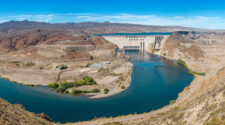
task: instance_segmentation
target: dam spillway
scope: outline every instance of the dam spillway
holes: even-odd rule
[[[94,35],[100,36],[109,41],[115,44],[119,47],[120,50],[138,50],[142,52],[146,51],[151,53],[155,51],[160,51],[163,47],[165,43],[165,42],[170,35],[172,35],[172,33],[171,32],[167,32],[165,33],[123,33],[105,34],[96,34]]]

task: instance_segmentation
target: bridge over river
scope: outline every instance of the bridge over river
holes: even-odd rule
[[[152,33],[123,33],[105,34],[95,34],[95,35],[104,37],[107,40],[115,44],[122,50],[138,50],[142,52],[146,51],[151,52],[158,51],[162,49],[164,45],[166,40],[172,34],[171,32],[159,33],[156,32]]]

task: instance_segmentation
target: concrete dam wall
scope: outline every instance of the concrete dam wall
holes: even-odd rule
[[[105,39],[115,44],[120,48],[118,49],[125,50],[135,50],[151,52],[151,53],[155,51],[160,51],[163,47],[165,43],[166,39],[171,35],[102,35]]]

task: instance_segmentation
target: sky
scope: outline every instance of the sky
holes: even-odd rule
[[[12,20],[20,21],[25,20],[54,23],[77,22],[103,22],[107,21],[115,23],[122,23],[141,24],[148,25],[171,26],[182,26],[199,28],[216,29],[225,29],[225,1],[219,0],[5,0],[0,2],[0,23]]]

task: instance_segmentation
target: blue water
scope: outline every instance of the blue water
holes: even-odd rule
[[[141,53],[133,52],[129,52],[125,55],[130,57],[129,61],[133,63],[134,67],[133,66],[132,79],[131,84],[129,88],[123,92],[116,95],[105,98],[97,99],[90,99],[86,97],[79,96],[65,95],[61,95],[50,90],[46,87],[30,87],[24,86],[0,79],[0,97],[7,100],[11,103],[17,103],[21,104],[28,110],[32,112],[39,113],[43,112],[48,115],[49,115],[51,119],[57,122],[68,122],[66,121],[74,122],[79,121],[90,120],[97,117],[125,115],[132,113],[139,113],[148,112],[162,107],[169,104],[170,100],[177,99],[178,93],[183,90],[185,86],[188,86],[193,79],[193,76],[189,75],[187,70],[182,67],[177,66],[175,62],[156,56]]]
[[[92,34],[97,36],[108,35],[172,35],[172,32],[144,32],[142,33],[117,33],[103,34]]]

